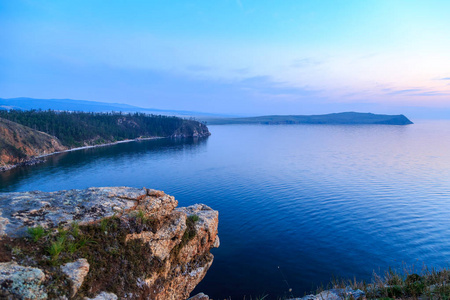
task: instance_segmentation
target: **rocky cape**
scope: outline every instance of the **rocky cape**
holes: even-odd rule
[[[34,130],[30,128],[5,119],[0,118],[0,171],[6,170],[18,165],[33,164],[40,161],[37,157],[60,151],[68,149],[60,143],[58,139],[48,134]]]
[[[124,139],[115,140],[111,137],[103,137],[97,136],[93,139],[83,141],[82,147],[74,147],[61,143],[57,137],[45,133],[0,117],[0,172],[8,170],[18,166],[33,165],[44,161],[44,157],[51,154],[95,147],[112,145],[118,143],[138,141],[149,139],[164,138],[201,138],[209,136],[210,132],[205,124],[192,120],[187,120],[183,119],[180,126],[165,136],[137,136],[132,139]],[[140,126],[127,116],[118,116],[116,122],[117,128],[135,128]]]
[[[194,288],[204,277],[214,259],[209,249],[219,246],[218,229],[218,212],[202,204],[176,209],[178,201],[161,191],[123,187],[105,187],[53,192],[42,192],[38,191],[0,194],[0,298],[12,299],[187,299]],[[193,299],[208,299],[202,293]]]

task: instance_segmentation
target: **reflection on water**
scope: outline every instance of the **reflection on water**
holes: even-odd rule
[[[180,142],[166,139],[162,140],[123,144],[54,156],[45,164],[10,171],[1,175],[0,191],[21,191],[37,189],[47,191],[95,186],[129,186],[161,189],[174,196],[182,206],[203,202],[219,211],[219,232],[222,247],[214,250],[215,260],[208,274],[196,290],[205,292],[215,299],[252,297],[268,293],[273,300],[287,292],[287,286],[278,268],[280,266],[295,295],[302,295],[322,283],[328,283],[333,275],[369,279],[373,271],[391,266],[426,262],[430,266],[448,266],[450,254],[450,124],[446,121],[422,122],[407,126],[342,126],[308,125],[267,126],[255,125],[210,126],[212,136],[205,140]]]
[[[85,183],[87,188],[92,185],[84,180],[77,183],[70,180],[67,181],[68,185],[60,186],[53,181],[62,175],[63,182],[66,182],[68,174],[82,170],[99,172],[100,170],[93,170],[103,164],[116,167],[116,169],[121,167],[126,168],[126,160],[138,162],[151,157],[152,159],[174,154],[186,152],[194,153],[206,145],[207,139],[190,138],[188,139],[166,139],[146,140],[126,143],[122,143],[110,146],[91,148],[57,154],[47,157],[45,163],[12,169],[6,172],[0,173],[0,192],[28,190],[27,182],[39,181],[45,178],[40,185],[32,184],[33,188],[45,191],[51,191],[63,189],[82,188]],[[18,186],[22,186],[22,188],[17,189]],[[105,168],[105,172],[109,169]]]

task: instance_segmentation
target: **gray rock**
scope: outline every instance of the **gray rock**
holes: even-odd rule
[[[72,284],[72,290],[71,297],[75,296],[75,295],[82,284],[86,275],[88,274],[90,265],[86,259],[81,258],[76,261],[71,263],[67,263],[61,267],[62,272],[69,278]]]
[[[99,294],[94,298],[85,298],[85,300],[116,300],[119,298],[114,294],[112,293],[102,292]]]
[[[2,286],[2,290],[22,299],[47,299],[47,295],[42,285],[41,284],[45,277],[44,273],[39,269],[30,267],[21,266],[14,262],[10,262],[6,263],[0,263],[0,285]]]
[[[203,293],[198,293],[200,294],[196,294],[195,296],[189,298],[188,300],[208,300],[210,299],[209,296],[208,296]]]
[[[326,290],[316,295],[308,295],[301,298],[297,298],[289,299],[287,300],[341,300],[352,299],[356,300],[361,299],[365,299],[365,293],[359,289],[355,290],[352,289],[348,287],[344,288],[346,289],[334,289]]]
[[[52,228],[60,225],[69,224],[74,221],[78,222],[80,225],[99,220],[105,217],[110,217],[118,213],[117,209],[120,208],[122,212],[132,208],[138,204],[149,213],[156,212],[160,209],[165,208],[169,211],[176,207],[177,202],[173,197],[165,195],[157,198],[147,195],[147,189],[141,189],[126,187],[105,187],[101,188],[91,188],[84,190],[74,190],[51,192],[44,192],[38,191],[11,193],[0,193],[0,235],[7,235],[11,237],[25,236],[27,227],[43,226],[45,228]]]

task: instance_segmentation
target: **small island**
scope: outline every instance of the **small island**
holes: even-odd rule
[[[291,124],[318,124],[341,125],[356,125],[361,124],[384,125],[405,125],[414,124],[408,118],[403,115],[389,115],[368,113],[348,112],[343,112],[341,113],[336,113],[320,115],[274,115],[253,117],[237,118],[214,118],[206,120],[210,125],[246,124],[263,124],[268,125]]]

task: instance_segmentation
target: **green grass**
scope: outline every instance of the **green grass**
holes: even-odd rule
[[[139,209],[136,214],[136,218],[142,220],[140,221],[145,221],[145,214],[143,210],[141,209]]]
[[[60,236],[53,242],[51,242],[50,246],[47,251],[50,255],[53,262],[56,262],[59,257],[59,256],[64,249],[65,248],[65,244],[66,238],[62,236]]]
[[[101,231],[105,233],[106,231],[107,233],[109,220],[106,218],[102,218],[104,219],[101,219],[100,223],[100,227]]]
[[[79,224],[77,222],[73,222],[71,226],[71,232],[72,236],[76,238],[79,237],[80,231]]]
[[[36,242],[40,240],[40,239],[46,235],[46,233],[45,229],[41,226],[36,226],[38,227],[31,227],[27,229],[27,231],[30,236],[34,242]]]
[[[188,218],[189,220],[195,223],[196,222],[199,220],[199,216],[197,215],[190,215]]]
[[[419,270],[413,266],[408,267],[404,266],[402,270],[398,270],[390,268],[382,275],[374,274],[372,280],[368,283],[363,281],[351,280],[334,280],[328,288],[342,288],[349,287],[353,289],[359,289],[365,292],[367,299],[437,299],[450,300],[450,268],[437,269],[429,268],[424,266]]]

